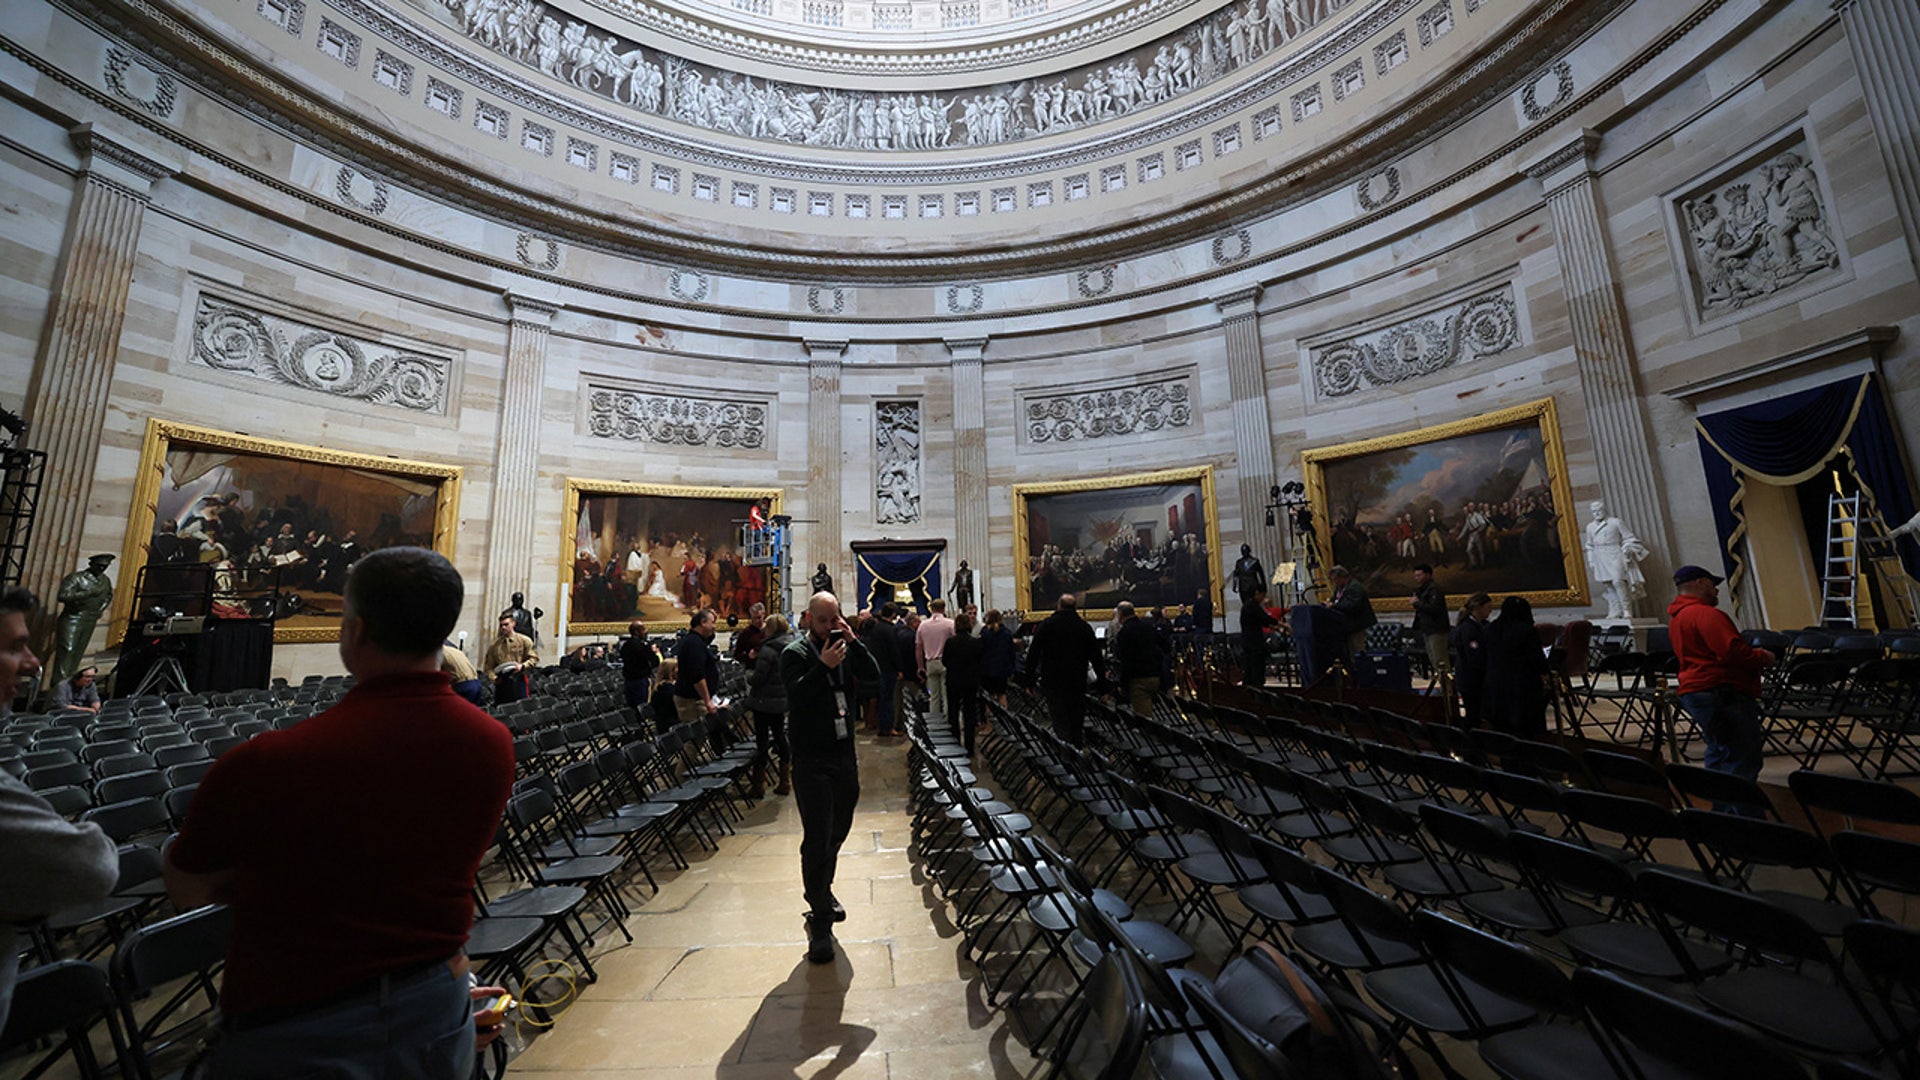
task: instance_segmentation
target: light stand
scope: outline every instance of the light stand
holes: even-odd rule
[[[1310,602],[1311,594],[1320,587],[1320,562],[1312,510],[1303,484],[1297,480],[1289,480],[1284,484],[1270,487],[1269,502],[1264,506],[1266,526],[1276,528],[1283,519],[1287,529],[1287,553],[1291,561],[1285,564],[1294,567],[1292,579],[1286,586],[1296,591],[1301,602]]]

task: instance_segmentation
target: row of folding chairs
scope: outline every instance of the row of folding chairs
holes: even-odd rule
[[[1134,741],[1115,741],[1112,761],[1185,789],[1133,782],[1110,771],[1103,788],[1087,783],[1095,774],[1080,750],[1055,745],[1014,719],[1000,728],[1047,763],[1026,775],[1067,785],[1063,801],[1085,800],[1116,835],[1113,845],[1176,901],[1172,923],[1205,916],[1235,941],[1251,929],[1290,934],[1295,946],[1320,959],[1325,973],[1385,971],[1425,963],[1429,990],[1444,979],[1403,913],[1439,908],[1517,939],[1545,935],[1585,966],[1626,965],[1635,958],[1667,978],[1692,976],[1702,984],[1735,964],[1703,957],[1702,939],[1728,940],[1729,928],[1705,921],[1712,910],[1739,910],[1749,921],[1807,929],[1753,949],[1787,949],[1803,964],[1826,963],[1830,973],[1824,1011],[1788,1028],[1804,1053],[1876,1054],[1889,1061],[1911,1052],[1912,1031],[1874,1022],[1890,1014],[1871,1003],[1910,987],[1913,964],[1873,964],[1900,952],[1884,943],[1906,932],[1817,895],[1805,898],[1835,910],[1848,962],[1806,918],[1772,897],[1734,887],[1740,874],[1651,866],[1578,835],[1549,835],[1523,814],[1520,820],[1422,798],[1409,825],[1406,800],[1395,802],[1390,780],[1369,784],[1350,773],[1339,788],[1314,779],[1279,793],[1294,812],[1254,827],[1230,813],[1232,786],[1193,759],[1180,739],[1163,739],[1161,755],[1146,756]],[[1396,1016],[1432,1050],[1431,1035],[1474,1036],[1456,1015],[1438,1027],[1421,1027],[1416,1005],[1402,998]],[[1642,893],[1664,899],[1665,934],[1645,910],[1640,920],[1609,917]],[[1746,819],[1694,810],[1679,817],[1737,823]],[[1588,905],[1603,884],[1612,891],[1606,913]],[[1879,946],[1862,966],[1855,937]],[[1757,822],[1770,837],[1789,827],[1777,822]],[[1743,1000],[1735,995],[1714,1006],[1732,1008]],[[1821,1024],[1847,1035],[1821,1036]],[[1702,937],[1683,937],[1688,927],[1705,931]],[[1379,893],[1361,882],[1379,878]]]
[[[146,1080],[173,1074],[190,1059],[202,1036],[210,1030],[219,974],[231,932],[231,912],[223,906],[212,905],[124,931],[105,965],[81,959],[65,959],[23,970],[15,989],[13,1004],[4,1032],[0,1032],[0,1058],[19,1053],[34,1063],[27,1075],[37,1075],[69,1056],[82,1080],[96,1080],[109,1074]],[[102,1025],[107,1029],[113,1060],[103,1063],[94,1049],[92,1032]]]

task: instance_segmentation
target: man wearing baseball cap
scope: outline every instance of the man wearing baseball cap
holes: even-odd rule
[[[1678,699],[1704,735],[1706,768],[1756,780],[1763,762],[1764,749],[1759,702],[1762,670],[1777,661],[1770,651],[1749,646],[1729,616],[1717,608],[1718,586],[1723,579],[1696,565],[1681,566],[1673,576],[1678,594],[1668,607],[1671,646],[1678,660]]]

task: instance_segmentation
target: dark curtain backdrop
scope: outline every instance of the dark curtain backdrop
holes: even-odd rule
[[[1868,373],[1737,409],[1697,418],[1696,429],[1726,572],[1731,579],[1745,572],[1744,561],[1738,552],[1745,526],[1740,473],[1784,486],[1800,483],[1822,471],[1835,456],[1845,455],[1864,495],[1890,529],[1906,522],[1915,512],[1914,491],[1885,400],[1874,376]],[[1898,542],[1902,562],[1909,574],[1920,573],[1920,546],[1907,536]]]

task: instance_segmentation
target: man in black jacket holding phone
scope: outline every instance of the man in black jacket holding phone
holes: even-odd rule
[[[849,833],[860,792],[854,735],[862,686],[875,687],[881,679],[880,669],[865,645],[854,636],[833,593],[818,592],[809,600],[806,632],[780,652],[780,673],[787,690],[793,797],[802,821],[801,863],[803,888],[807,904],[808,960],[821,964],[833,962],[834,952],[833,923],[845,919],[845,911],[831,893],[839,850]]]

